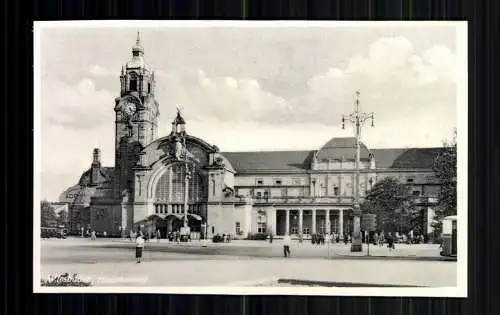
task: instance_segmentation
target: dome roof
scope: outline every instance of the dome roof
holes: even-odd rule
[[[137,39],[135,44],[132,48],[132,58],[128,63],[127,61],[126,68],[129,69],[134,69],[139,68],[150,72],[150,68],[145,61],[143,55],[144,57],[144,49],[142,45],[141,46],[140,36],[138,32],[137,37]]]
[[[112,167],[101,167],[100,170],[100,175],[101,175],[100,179],[98,183],[101,184],[105,182],[109,182],[113,180],[113,176],[114,168]],[[85,186],[90,184],[91,170],[92,169],[89,169],[83,173],[80,178],[78,182],[79,187],[80,186]]]
[[[143,69],[147,71],[150,71],[150,66],[147,64],[142,56],[133,56],[131,60],[126,63],[126,68],[129,69]]]
[[[319,161],[324,160],[332,160],[336,159],[340,160],[344,159],[347,160],[351,160],[355,158],[356,152],[356,138],[352,137],[348,138],[333,138],[326,143],[318,152],[316,156]],[[360,145],[360,159],[370,159],[370,153],[365,144],[361,142]]]

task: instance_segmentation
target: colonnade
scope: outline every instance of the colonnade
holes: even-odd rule
[[[343,235],[344,232],[351,232],[349,231],[345,231],[344,226],[344,211],[348,210],[350,209],[285,209],[277,208],[277,215],[285,213],[285,230],[278,228],[282,226],[282,222],[279,222],[278,216],[276,224],[279,232],[289,234],[319,234],[317,233],[330,234],[334,232]],[[304,219],[305,217],[309,218],[312,218],[305,224]],[[321,226],[318,229],[318,219],[319,217]],[[331,221],[335,219],[335,223]]]

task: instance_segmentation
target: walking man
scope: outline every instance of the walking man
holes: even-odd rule
[[[284,236],[283,241],[284,258],[289,257],[290,257],[290,251],[291,239],[288,233]]]

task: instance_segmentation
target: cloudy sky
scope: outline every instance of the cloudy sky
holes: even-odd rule
[[[362,26],[322,27],[254,27],[250,28],[220,27],[135,27],[123,28],[83,27],[45,27],[40,30],[39,68],[41,77],[41,197],[55,200],[65,188],[76,183],[81,173],[90,166],[93,147],[101,148],[103,165],[114,165],[114,98],[119,95],[119,77],[121,66],[130,59],[132,46],[139,30],[147,62],[156,71],[157,99],[160,104],[160,135],[167,135],[177,106],[182,106],[187,123],[188,132],[218,146],[223,151],[318,149],[332,137],[352,136],[353,128],[340,129],[341,114],[352,112],[356,88],[361,91],[361,107],[363,111],[376,113],[375,128],[366,128],[362,135],[364,141],[370,148],[440,146],[444,139],[449,139],[456,125],[457,109],[457,82],[465,78],[457,47],[457,32],[455,26],[448,24],[437,26],[379,26],[373,27]]]

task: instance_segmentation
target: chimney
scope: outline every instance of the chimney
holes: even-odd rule
[[[98,183],[99,179],[101,165],[100,160],[100,150],[96,147],[93,151],[93,161],[91,167],[91,177],[90,181],[92,185],[96,185]]]

